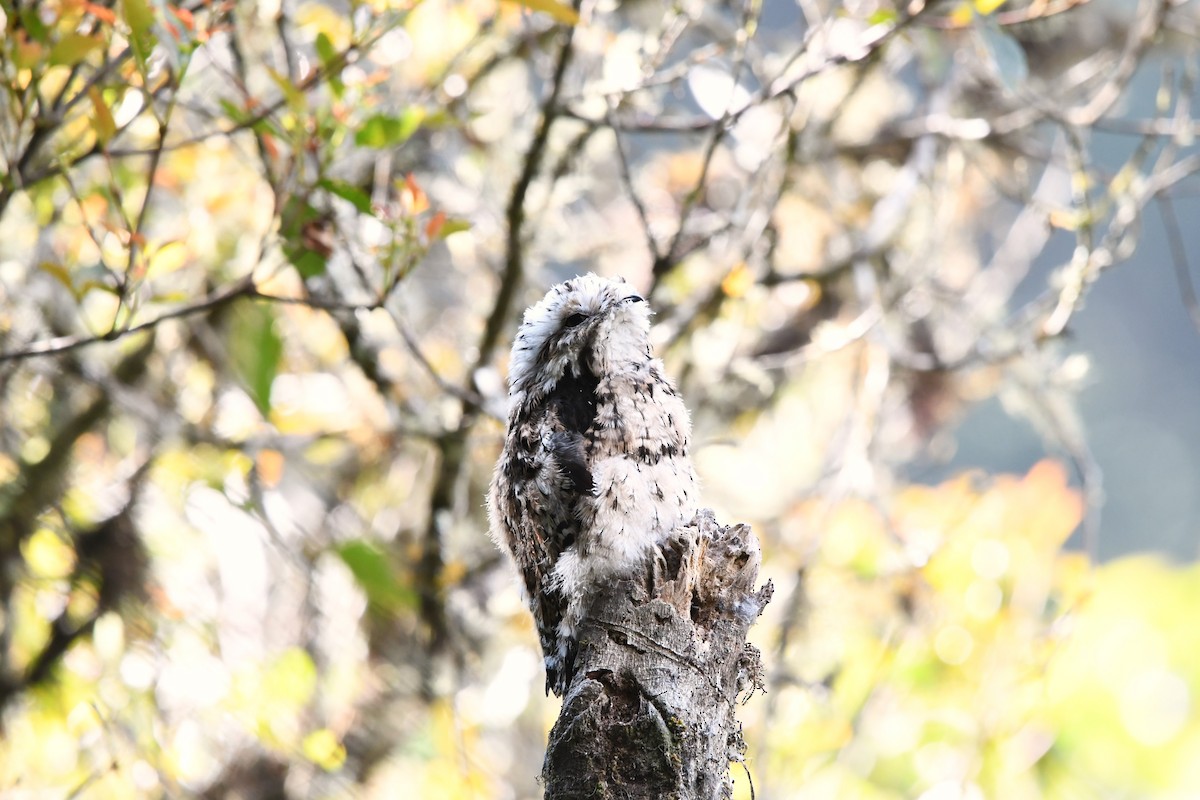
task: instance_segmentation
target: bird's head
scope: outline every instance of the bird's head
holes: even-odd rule
[[[550,391],[568,370],[579,376],[584,370],[600,377],[623,360],[650,358],[649,333],[651,311],[643,298],[623,279],[612,280],[590,273],[553,286],[543,299],[526,311],[513,345],[509,381],[511,393],[534,391],[540,394]]]

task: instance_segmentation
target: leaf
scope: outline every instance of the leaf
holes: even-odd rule
[[[305,736],[302,742],[302,750],[306,758],[323,769],[331,772],[340,768],[345,761],[346,755],[345,747],[339,742],[335,733],[326,727],[311,732]]]
[[[281,217],[281,235],[284,240],[283,250],[288,259],[303,277],[310,278],[323,274],[327,265],[328,250],[312,249],[318,238],[314,234],[320,231],[323,222],[323,215],[302,197],[291,197],[285,204]]]
[[[727,296],[733,298],[742,298],[753,287],[755,280],[753,271],[743,261],[739,261],[730,270],[722,281],[721,286],[723,293]]]
[[[411,216],[415,216],[428,210],[430,205],[427,195],[417,182],[413,173],[408,173],[403,181],[396,181],[400,192],[399,200],[404,213]]]
[[[578,25],[580,21],[579,14],[571,6],[556,0],[513,0],[516,4],[534,11],[545,13],[561,23],[572,26]]]
[[[374,215],[370,197],[366,192],[346,182],[330,179],[323,179],[316,185],[349,202],[361,213]]]
[[[78,295],[69,271],[62,265],[54,262],[44,261],[38,264],[38,268],[50,275],[60,282],[70,293],[78,299]]]
[[[18,69],[31,69],[41,63],[43,51],[43,45],[37,41],[29,38],[24,30],[18,29],[15,38],[15,51],[13,55],[13,62]]]
[[[219,98],[218,103],[229,119],[239,125],[243,125],[252,119],[252,115],[229,100],[224,98]]]
[[[981,17],[976,28],[979,45],[984,55],[1001,81],[1008,90],[1015,91],[1028,77],[1028,65],[1023,48],[1011,34],[1004,30],[991,18]]]
[[[441,225],[436,238],[443,240],[453,234],[469,230],[471,229],[471,225],[468,221],[457,218],[449,218]]]
[[[186,264],[189,254],[186,245],[179,241],[169,241],[151,252],[148,259],[147,276],[164,274],[176,271]]]
[[[281,480],[286,464],[286,457],[280,451],[272,449],[265,449],[258,452],[255,457],[255,467],[262,485],[268,488],[275,488]]]
[[[355,133],[355,143],[361,147],[383,148],[399,144],[407,140],[418,130],[426,115],[424,109],[417,107],[410,107],[397,116],[378,114],[369,117]]]
[[[72,66],[82,61],[91,53],[103,47],[104,43],[100,38],[77,33],[72,33],[64,36],[52,47],[48,56],[48,61],[50,65]]]
[[[303,112],[307,107],[307,96],[293,84],[286,76],[271,68],[267,68],[267,72],[281,91],[290,110],[297,112]]]
[[[171,6],[168,6],[168,9],[185,28],[190,32],[194,33],[196,29],[195,19],[193,14],[189,9]]]
[[[427,239],[433,239],[437,237],[445,223],[447,218],[446,214],[442,211],[437,211],[426,224],[424,232]]]
[[[154,21],[154,15],[146,0],[122,0],[122,17],[130,29],[130,38],[134,51],[140,62],[144,64],[149,55],[154,43],[152,28]]]
[[[49,35],[49,30],[43,22],[35,4],[22,4],[18,13],[18,18],[20,23],[17,27],[18,33],[27,33],[30,38],[43,44],[48,43]],[[6,4],[5,8],[12,8],[10,4]]]
[[[99,142],[102,147],[106,146],[116,134],[117,128],[115,121],[109,108],[105,102],[99,88],[91,85],[88,89],[88,97],[93,107],[94,115],[94,128]]]
[[[345,86],[341,76],[341,68],[345,64],[339,60],[341,56],[329,37],[325,32],[320,32],[317,36],[315,42],[315,50],[323,66],[327,71],[329,84],[336,98],[341,99],[344,94]]]
[[[325,32],[319,32],[315,41],[315,50],[323,65],[328,65],[337,57],[338,53],[331,40]]]
[[[982,16],[988,16],[998,9],[1003,6],[1006,0],[972,0],[972,5],[976,13]]]
[[[406,590],[399,582],[395,571],[386,553],[372,543],[361,539],[346,542],[338,547],[337,552],[367,596],[368,601],[373,605],[385,611],[391,611],[414,604],[415,599],[411,591]]]
[[[66,578],[71,574],[76,562],[76,552],[70,547],[56,534],[46,528],[41,528],[22,543],[21,548],[25,560],[25,564],[32,574],[42,578]]]
[[[229,346],[232,362],[235,370],[246,385],[251,397],[262,414],[269,417],[271,388],[278,369],[282,353],[282,341],[275,329],[275,316],[272,308],[264,303],[244,303],[237,307],[233,315]]]
[[[744,108],[752,101],[752,93],[745,85],[737,81],[731,71],[706,63],[694,65],[687,73],[686,83],[696,102],[704,113],[712,119],[719,119],[730,110]]]
[[[298,709],[310,700],[317,686],[317,670],[310,655],[299,647],[291,647],[286,650],[265,669],[262,676],[262,694],[261,698],[268,710],[275,711],[280,706],[289,709]]]
[[[116,290],[109,281],[113,278],[112,272],[100,264],[96,263],[72,271],[72,280],[75,284],[76,297],[81,297],[94,289],[115,294]]]
[[[116,16],[111,9],[105,7],[91,2],[83,2],[83,8],[95,18],[111,26],[115,24],[116,20]]]

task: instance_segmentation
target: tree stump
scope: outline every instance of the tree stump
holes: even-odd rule
[[[646,578],[616,581],[596,594],[579,634],[575,672],[558,719],[550,734],[542,775],[547,800],[624,798],[707,800],[732,796],[730,764],[741,760],[745,747],[735,709],[740,695],[762,688],[760,654],[745,637],[773,593],[771,583],[755,590],[762,550],[748,525],[720,526],[711,511],[702,510],[662,545]]]

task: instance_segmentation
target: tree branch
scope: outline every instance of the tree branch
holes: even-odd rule
[[[581,628],[575,675],[550,738],[542,774],[546,800],[579,798],[676,798],[680,800],[705,800],[731,797],[730,762],[741,762],[745,746],[735,712],[739,695],[762,688],[760,654],[745,638],[748,632],[774,591],[770,582],[755,591],[762,551],[748,526],[719,526],[711,511],[704,510],[663,545],[652,570],[653,592],[633,579],[616,582],[596,597]]]

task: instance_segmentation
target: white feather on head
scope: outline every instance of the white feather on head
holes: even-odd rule
[[[589,273],[556,285],[536,304],[526,310],[512,347],[509,372],[510,394],[514,395],[532,390],[548,391],[575,359],[579,351],[571,349],[571,343],[581,343],[600,324],[606,329],[598,333],[611,345],[622,343],[609,341],[616,332],[628,336],[640,351],[648,344],[650,309],[642,300],[638,292],[622,278],[610,279]],[[566,322],[577,313],[588,318],[577,328],[568,328]],[[564,334],[561,347],[547,351],[547,345],[559,334]],[[535,376],[545,385],[535,386],[530,385]]]

